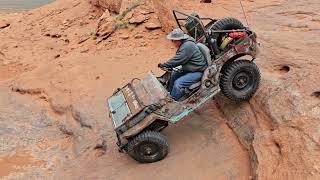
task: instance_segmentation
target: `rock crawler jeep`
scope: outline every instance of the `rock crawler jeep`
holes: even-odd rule
[[[182,100],[176,101],[170,97],[167,87],[172,71],[177,71],[180,69],[162,69],[166,72],[160,77],[156,77],[151,71],[142,79],[134,79],[123,87],[116,90],[112,96],[108,98],[107,103],[109,110],[109,114],[112,120],[118,141],[119,151],[128,153],[134,159],[142,163],[149,163],[158,161],[164,159],[169,151],[169,145],[166,139],[160,132],[167,127],[169,123],[176,123],[181,120],[193,111],[215,96],[220,92],[231,100],[236,102],[247,101],[254,95],[258,88],[260,81],[260,71],[253,61],[256,57],[257,53],[257,49],[256,34],[236,19],[232,18],[228,18],[216,20],[209,18],[202,18],[195,14],[189,15],[179,11],[174,10],[173,13],[179,27],[183,30],[197,41],[197,45],[206,59],[208,66],[204,73],[201,81],[185,89],[186,93]],[[205,26],[204,21],[208,21]],[[250,57],[245,60],[244,57]]]

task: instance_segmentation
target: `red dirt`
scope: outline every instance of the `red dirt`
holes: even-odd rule
[[[36,168],[40,167],[45,164],[45,162],[40,160],[34,159],[29,153],[25,152],[20,152],[13,155],[0,157],[0,177],[8,176],[9,174],[14,173],[20,173],[28,170],[25,168]]]

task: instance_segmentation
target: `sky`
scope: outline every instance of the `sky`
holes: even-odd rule
[[[34,8],[39,7],[50,2],[55,1],[53,0],[0,0],[0,9],[30,9]]]

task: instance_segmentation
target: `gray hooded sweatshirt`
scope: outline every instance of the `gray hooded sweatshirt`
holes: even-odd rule
[[[203,55],[195,43],[194,39],[190,37],[189,39],[183,40],[183,41],[177,52],[175,56],[166,62],[164,64],[165,67],[169,68],[173,68],[182,65],[182,70],[186,72],[199,72],[204,71],[207,66],[207,63]]]

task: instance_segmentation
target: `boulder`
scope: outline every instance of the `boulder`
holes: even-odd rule
[[[155,8],[154,9],[159,18],[161,24],[164,31],[169,32],[175,27],[177,26],[173,16],[172,14],[172,10],[175,9],[180,9],[181,6],[182,8],[182,2],[178,0],[171,0],[170,2],[161,0],[152,0],[153,3]]]
[[[129,23],[132,24],[139,24],[143,23],[149,19],[149,17],[145,15],[136,13],[134,13],[132,17],[129,19]]]
[[[137,34],[133,37],[136,39],[140,39],[144,37],[142,34]]]
[[[120,13],[121,6],[122,0],[90,0],[89,2],[93,5],[99,8],[102,8],[105,12],[105,10],[109,10],[111,12],[116,13]]]
[[[107,37],[111,35],[115,30],[115,28],[113,24],[113,20],[111,15],[110,14],[109,10],[105,10],[105,11],[101,17],[100,18],[97,25],[96,30],[97,35],[104,37]]]
[[[150,19],[145,25],[145,28],[149,30],[153,30],[158,29],[162,27],[160,22],[159,22],[158,18],[154,18]]]
[[[125,34],[122,34],[120,37],[120,38],[126,40],[124,39],[129,39],[129,35]]]

